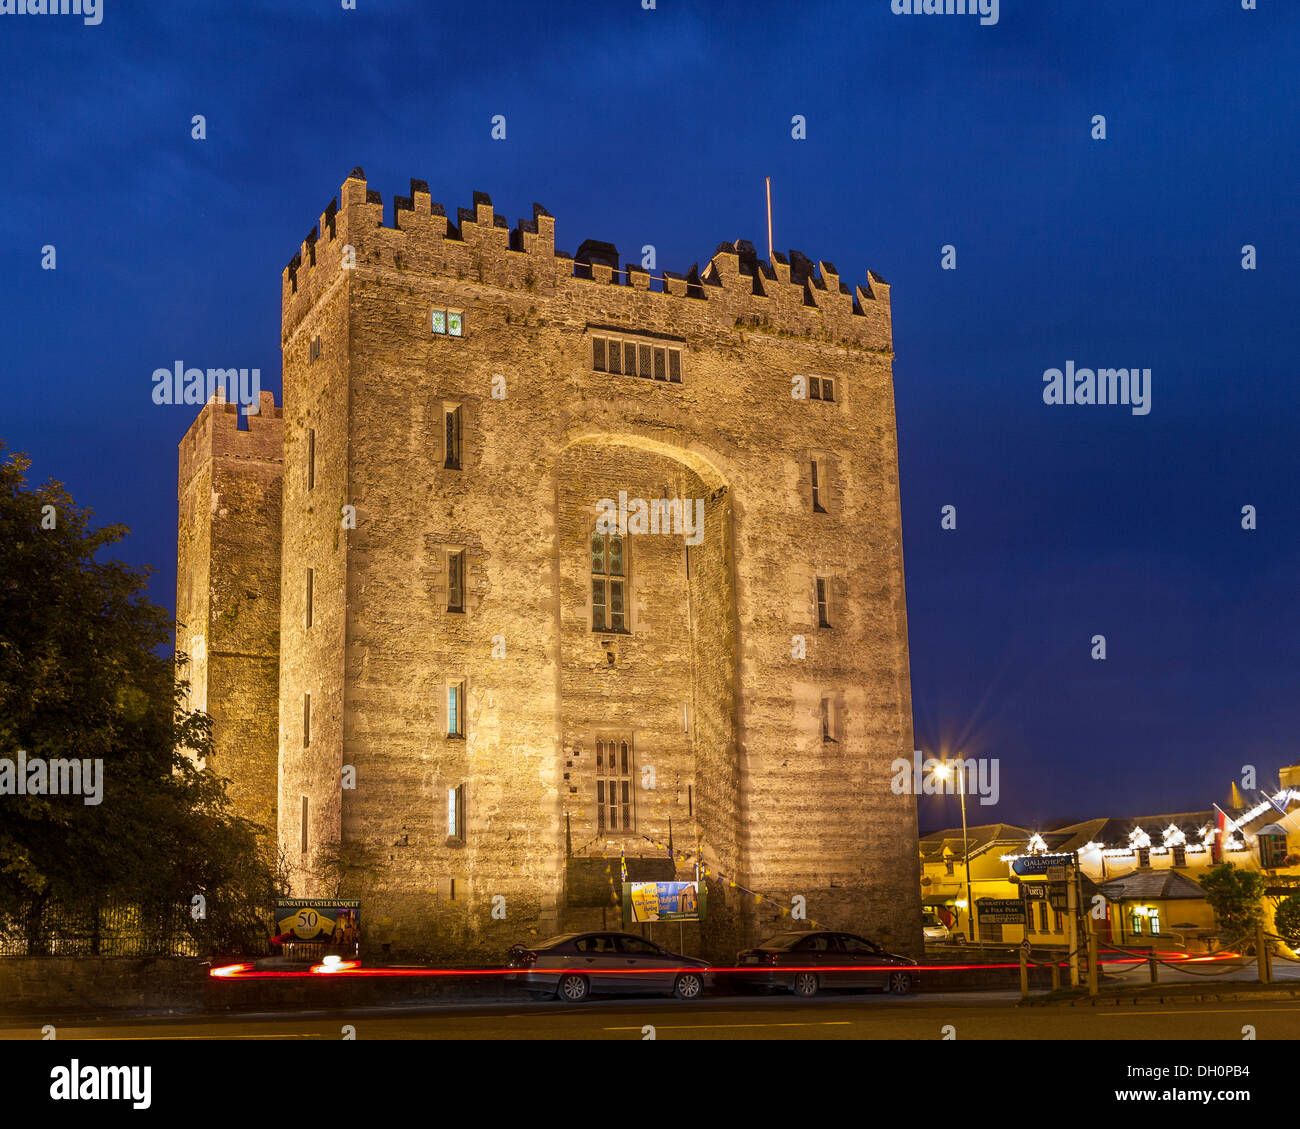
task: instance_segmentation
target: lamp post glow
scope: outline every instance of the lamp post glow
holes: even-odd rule
[[[957,758],[963,837],[963,853],[966,879],[968,923],[970,927],[971,941],[978,941],[978,931],[971,889],[968,840],[965,801],[965,779],[964,764],[959,753]],[[949,779],[953,770],[945,763],[941,763],[935,770],[936,776],[945,781]]]

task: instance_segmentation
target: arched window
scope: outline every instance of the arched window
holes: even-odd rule
[[[592,587],[592,631],[597,632],[607,631],[626,632],[625,591],[627,580],[627,567],[624,551],[624,538],[616,533],[592,532],[590,544]]]

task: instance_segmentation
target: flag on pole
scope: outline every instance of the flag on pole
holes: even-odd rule
[[[1212,862],[1217,864],[1221,858],[1229,827],[1235,828],[1235,824],[1227,817],[1225,812],[1216,804],[1212,804],[1216,814],[1215,825],[1211,847]]]

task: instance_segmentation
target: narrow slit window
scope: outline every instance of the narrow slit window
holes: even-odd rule
[[[639,368],[638,373],[641,378],[652,378],[652,348],[648,345],[639,345]]]
[[[832,702],[829,697],[823,696],[820,705],[822,741],[830,743],[835,741],[834,730],[834,711]]]
[[[302,854],[307,854],[309,845],[309,799],[308,795],[301,795],[300,835],[300,850]]]
[[[667,381],[667,370],[666,349],[662,348],[655,348],[654,353],[654,379],[661,381]]]
[[[453,408],[445,408],[445,451],[444,468],[461,470],[461,409],[459,405]]]
[[[461,785],[447,788],[448,822],[448,837],[462,842],[465,838],[465,821],[466,817],[464,799],[465,786]]]
[[[622,359],[622,343],[616,340],[610,340],[608,343],[607,353],[608,371],[613,374],[621,374],[622,370],[621,357]]]
[[[624,374],[633,376],[637,375],[637,346],[631,342],[625,342],[623,346],[624,358],[623,370]]]
[[[593,371],[602,372],[606,371],[606,339],[599,337],[592,337],[592,342],[593,356],[592,363]]]
[[[463,681],[448,686],[448,737],[463,738],[465,734],[465,685]]]
[[[827,578],[820,577],[816,578],[816,593],[818,626],[824,628],[830,627],[829,614],[829,583]]]
[[[309,629],[313,624],[314,569],[307,567],[306,572],[305,599],[305,626]]]
[[[464,608],[464,579],[465,555],[463,550],[448,551],[447,558],[448,592],[447,603],[447,610],[451,612],[462,612]]]
[[[681,351],[678,349],[672,349],[668,351],[669,371],[669,381],[675,383],[682,383],[681,364]]]
[[[315,477],[315,464],[316,432],[314,428],[308,428],[307,433],[307,488],[310,492],[314,487]]]
[[[303,747],[307,749],[310,745],[311,733],[311,696],[309,692],[304,694],[303,703]]]
[[[312,340],[310,346],[309,363],[313,363],[320,357],[322,348],[320,335],[315,335]]]
[[[812,502],[814,512],[825,513],[828,511],[823,503],[822,492],[822,482],[818,460],[810,460],[811,472]]]

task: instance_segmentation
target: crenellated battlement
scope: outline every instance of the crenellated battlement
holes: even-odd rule
[[[356,167],[301,244],[282,274],[282,331],[285,342],[324,292],[341,279],[347,255],[355,268],[378,267],[468,281],[508,290],[523,289],[546,296],[598,286],[612,288],[600,301],[618,301],[619,291],[656,300],[704,303],[704,317],[718,328],[754,327],[791,335],[845,342],[887,351],[892,348],[889,285],[869,270],[866,283],[849,287],[831,261],[814,261],[796,249],[763,261],[747,239],[720,243],[703,269],[696,263],[684,274],[666,270],[656,275],[631,262],[619,266],[617,249],[610,244],[586,239],[572,256],[555,248],[555,219],[542,204],[533,204],[532,217],[510,226],[485,192],[473,192],[471,207],[457,207],[453,223],[442,205],[432,200],[426,181],[411,179],[409,194],[395,196],[387,218],[381,195],[367,186],[363,170]]]
[[[179,444],[180,484],[181,491],[201,466],[215,459],[229,457],[275,462],[282,461],[283,424],[281,408],[276,406],[273,392],[264,389],[259,392],[259,412],[247,416],[247,430],[239,430],[240,404],[225,399],[223,390],[219,390],[207,401]]]

